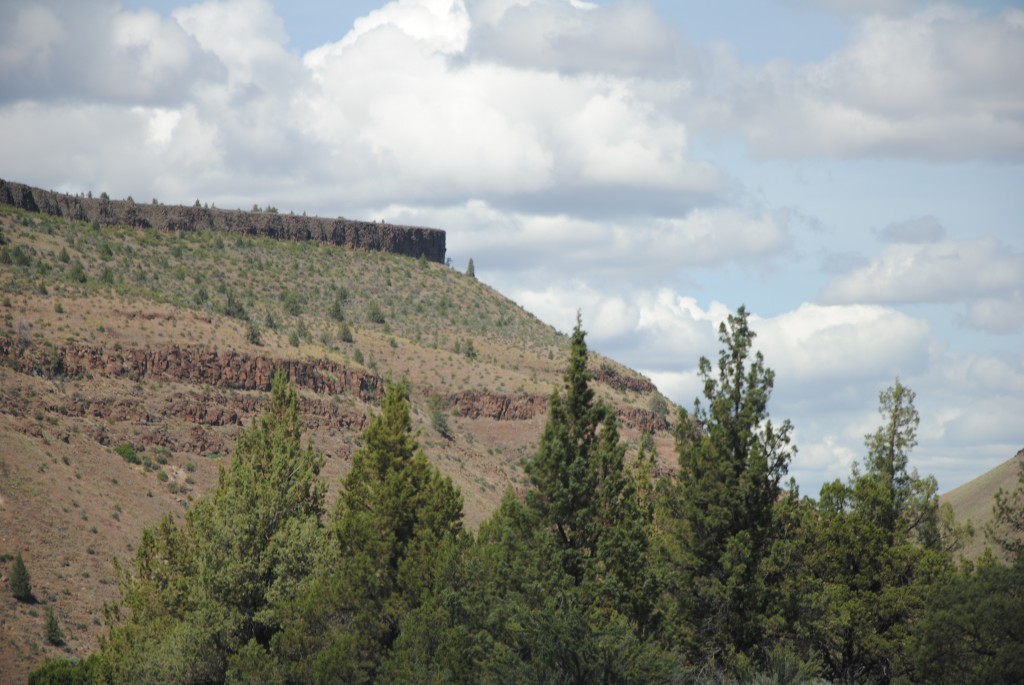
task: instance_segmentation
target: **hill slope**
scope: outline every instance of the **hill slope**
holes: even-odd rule
[[[551,390],[560,386],[568,339],[485,285],[428,259],[201,230],[180,232],[97,225],[0,206],[0,486],[0,681],[20,683],[31,668],[61,651],[81,656],[95,649],[102,627],[102,604],[118,596],[113,558],[129,559],[142,530],[169,512],[179,519],[192,500],[214,487],[219,467],[229,459],[239,427],[248,424],[264,404],[274,369],[285,368],[299,389],[308,439],[327,455],[324,479],[335,490],[388,378],[408,380],[421,443],[431,460],[463,490],[467,523],[473,528],[493,510],[506,488],[524,490],[523,459],[535,450]],[[594,354],[595,390],[618,410],[625,437],[637,441],[641,430],[652,431],[666,469],[673,463],[668,422],[650,407],[663,406],[651,381]],[[37,604],[19,604],[12,598],[6,578],[12,558],[20,552],[29,568]],[[69,640],[63,649],[44,642],[45,605],[52,606]]]
[[[941,496],[940,501],[951,505],[956,515],[957,520],[963,522],[970,521],[975,529],[975,536],[964,551],[967,558],[977,558],[984,550],[987,543],[984,530],[986,524],[992,519],[996,493],[1001,488],[1009,492],[1016,488],[1020,469],[1024,467],[1024,448],[1013,457],[993,469]]]

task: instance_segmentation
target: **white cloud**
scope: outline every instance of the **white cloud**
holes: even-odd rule
[[[884,381],[918,372],[928,364],[931,332],[927,322],[884,307],[864,305],[826,306],[805,303],[795,310],[773,317],[756,321],[753,325],[758,334],[755,344],[765,355],[766,364],[776,370],[779,376],[796,383],[837,384],[853,381],[860,383]]]
[[[82,101],[86,102],[169,105],[185,101],[197,84],[221,81],[225,75],[225,68],[214,55],[206,51],[174,21],[165,19],[152,10],[129,11],[112,1],[73,3],[50,0],[34,1],[16,0],[4,6],[5,21],[0,24],[0,103],[35,100]]]
[[[970,304],[968,316],[968,322],[973,327],[990,332],[1000,334],[1014,333],[1024,328],[1024,297],[1020,290],[1014,290],[1002,298],[991,297],[979,299]]]
[[[294,86],[283,81],[282,74],[294,74],[299,60],[284,49],[286,36],[283,23],[268,0],[222,0],[218,2],[206,2],[179,8],[172,13],[173,18],[205,49],[216,55],[228,68],[233,83],[258,83],[279,87]],[[139,38],[146,37],[144,32]]]
[[[820,299],[829,303],[851,303],[858,302],[891,303],[956,301],[985,296],[1000,297],[1024,287],[1024,256],[994,238],[982,238],[972,241],[948,241],[931,244],[891,244],[868,265],[833,280],[824,289]],[[979,312],[980,319],[984,319],[984,312]]]
[[[647,78],[662,76],[678,77],[684,63],[693,69],[693,61],[676,36],[647,2],[622,2],[603,5],[574,3],[563,0],[522,0],[514,2],[468,2],[468,8],[474,24],[467,50],[469,57],[510,65],[519,68],[544,70],[565,73],[592,72]]]
[[[721,82],[718,106],[709,106],[709,125],[720,130],[742,130],[759,154],[784,157],[820,156],[837,157],[904,157],[930,159],[1024,158],[1024,86],[1015,66],[1024,62],[1024,10],[1009,9],[996,17],[952,5],[933,5],[909,17],[873,15],[860,21],[849,45],[821,62],[797,67],[779,63],[743,70],[728,53],[719,52],[716,61],[717,80]]]

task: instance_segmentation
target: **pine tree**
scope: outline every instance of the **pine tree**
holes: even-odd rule
[[[276,667],[275,656],[268,650],[300,585],[320,560],[326,539],[320,520],[324,510],[324,487],[318,476],[324,457],[310,447],[302,448],[298,396],[282,371],[273,380],[269,405],[248,430],[240,432],[230,468],[221,470],[217,489],[190,508],[183,527],[177,527],[169,515],[153,530],[145,530],[131,570],[121,570],[123,602],[110,610],[108,618],[114,625],[104,647],[104,658],[111,668],[113,680],[131,682],[194,682],[223,681],[229,669],[239,679],[253,674],[245,666]]]
[[[13,563],[10,574],[10,583],[13,596],[18,600],[24,602],[31,602],[34,598],[32,592],[30,575],[26,567],[21,554],[18,553]]]
[[[470,277],[475,279],[475,268],[473,258],[469,258],[466,270],[466,275]]]
[[[52,606],[47,606],[45,622],[45,638],[48,643],[54,646],[62,646],[65,642],[65,637],[63,632],[53,610]]]
[[[818,502],[819,520],[808,561],[815,577],[810,626],[811,643],[825,667],[825,676],[840,681],[855,679],[885,683],[904,677],[910,666],[906,652],[914,619],[927,607],[929,590],[934,584],[947,582],[952,572],[952,556],[944,541],[935,479],[908,469],[909,453],[915,445],[919,416],[914,406],[915,393],[898,381],[879,394],[879,409],[884,421],[877,431],[864,437],[867,453],[863,473],[857,466],[848,485],[837,481],[824,485]]]
[[[684,643],[693,661],[731,670],[745,665],[767,638],[767,619],[773,609],[766,566],[777,538],[775,508],[784,495],[780,486],[795,448],[790,445],[791,424],[787,421],[777,428],[769,418],[767,407],[774,381],[774,372],[765,366],[762,353],[751,354],[755,332],[750,328],[746,309],[742,307],[719,327],[720,351],[716,376],[708,359],[702,357],[698,364],[706,405],[695,399],[693,414],[680,408],[674,431],[680,468],[676,482],[663,484],[659,506],[660,536],[672,588],[665,611],[676,623],[674,639]]]
[[[595,398],[587,368],[588,352],[579,316],[570,340],[570,359],[564,378],[564,398],[557,390],[551,395],[548,418],[537,451],[526,467],[533,487],[527,494],[527,504],[553,533],[562,552],[563,569],[580,585],[587,585],[588,600],[608,605],[642,624],[648,621],[651,592],[646,566],[648,522],[642,514],[634,481],[624,465],[625,446],[620,442],[615,412]]]
[[[362,434],[362,447],[353,455],[352,466],[345,478],[329,528],[332,532],[329,556],[297,601],[290,622],[278,642],[279,651],[295,661],[292,678],[299,681],[371,682],[401,631],[402,620],[429,597],[436,555],[462,533],[462,498],[455,486],[428,461],[413,431],[406,385],[388,383],[379,413]]]

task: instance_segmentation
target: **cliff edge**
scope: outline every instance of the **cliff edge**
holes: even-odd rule
[[[284,240],[326,242],[356,250],[388,252],[444,263],[446,250],[446,235],[443,230],[345,219],[285,215],[270,211],[225,210],[208,207],[136,203],[132,200],[111,200],[104,195],[100,198],[85,197],[43,190],[19,183],[0,179],[0,203],[68,219],[106,224],[180,231],[213,230],[236,234],[267,237]]]

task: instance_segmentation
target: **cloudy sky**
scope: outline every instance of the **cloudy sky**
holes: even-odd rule
[[[863,436],[878,426],[877,394],[897,377],[916,391],[922,423],[912,463],[950,489],[1012,456],[1024,443],[1024,12],[1019,2],[932,3],[909,0],[620,0],[423,0],[320,2],[309,0],[5,0],[0,36],[0,177],[63,191],[86,191],[188,204],[199,198],[225,208],[272,204],[282,210],[435,226],[447,230],[449,255],[459,270],[472,256],[478,277],[563,331],[581,308],[592,347],[646,373],[674,400],[689,407],[699,389],[694,372],[699,355],[716,357],[716,324],[742,303],[755,314],[758,346],[778,375],[771,415],[794,421],[799,452],[791,470],[809,495],[863,456]]]

